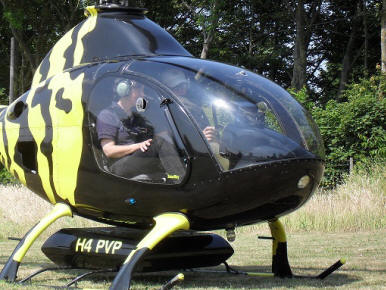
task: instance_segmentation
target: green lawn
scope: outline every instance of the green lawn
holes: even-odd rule
[[[380,230],[371,232],[329,233],[312,232],[308,233],[287,233],[289,258],[294,273],[304,275],[316,275],[340,258],[346,258],[347,262],[343,267],[324,280],[306,279],[287,279],[256,277],[215,273],[185,273],[185,281],[176,288],[189,289],[247,289],[268,288],[283,289],[287,288],[306,289],[312,288],[343,289],[361,288],[368,289],[386,289],[386,230]],[[235,249],[235,254],[228,262],[238,270],[247,271],[257,271],[270,272],[271,241],[267,240],[257,240],[257,234],[268,235],[264,227],[258,227],[259,232],[253,232],[252,228],[244,228],[237,234],[237,238],[233,245]],[[47,272],[35,278],[30,286],[24,287],[0,282],[0,289],[46,289],[46,286],[41,287],[37,285],[64,285],[80,272]],[[132,284],[132,289],[157,289],[178,272],[162,272],[135,275]],[[50,262],[44,257],[39,248],[43,241],[38,241],[27,255],[19,270],[19,279],[24,277],[43,266],[48,266]],[[77,285],[82,288],[107,289],[112,280],[108,275],[100,275],[95,278],[87,279]],[[5,263],[17,242],[5,240],[0,242],[1,264]]]

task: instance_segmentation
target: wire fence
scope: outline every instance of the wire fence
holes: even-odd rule
[[[325,165],[326,169],[329,168],[337,168],[347,173],[351,173],[353,170],[354,164],[354,160],[351,156],[347,161],[335,162],[337,161],[331,162],[332,161],[328,162],[328,160]]]
[[[320,186],[326,188],[332,188],[341,183],[344,181],[344,177],[352,173],[354,168],[354,159],[351,157],[345,161],[326,161],[325,166],[325,171]]]

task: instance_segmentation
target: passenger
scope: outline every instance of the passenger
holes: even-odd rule
[[[147,122],[145,118],[135,111],[137,99],[145,97],[143,84],[133,80],[121,80],[116,84],[115,91],[119,99],[117,102],[113,102],[111,106],[101,111],[97,119],[97,130],[99,142],[104,153],[111,163],[110,169],[112,173],[129,178],[138,177],[147,179],[146,175],[156,173],[165,173],[179,177],[183,175],[185,170],[173,144],[171,138],[162,138],[159,136],[153,136],[154,132],[153,126]]]
[[[183,103],[196,120],[204,135],[208,142],[216,141],[216,132],[215,127],[211,126],[207,117],[202,109],[200,105],[197,104],[198,100],[193,95],[191,99],[187,96],[189,86],[189,82],[185,75],[183,71],[174,68],[168,70],[162,74],[161,78],[162,82],[170,88],[176,96],[180,98]]]

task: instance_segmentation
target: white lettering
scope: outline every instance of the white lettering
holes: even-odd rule
[[[84,239],[78,238],[76,243],[75,250],[77,252],[78,252],[78,248],[80,248],[80,252],[83,252],[85,244],[87,240],[85,237]]]
[[[115,251],[120,249],[122,246],[122,242],[120,241],[115,241],[114,244],[112,251],[112,254],[115,254]]]
[[[101,250],[105,245],[105,240],[98,240],[96,247],[96,248],[95,252],[98,253],[100,248]]]
[[[89,239],[85,245],[84,244],[84,249],[88,251],[86,252],[90,252],[92,248],[92,245],[93,239]]]
[[[106,241],[105,248],[105,253],[108,254],[109,254],[111,248],[115,242],[116,241]]]

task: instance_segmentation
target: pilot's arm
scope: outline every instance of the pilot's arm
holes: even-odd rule
[[[147,151],[151,145],[152,139],[148,139],[144,141],[138,143],[122,144],[122,142],[117,143],[117,136],[121,123],[118,117],[110,110],[103,110],[99,115],[97,121],[97,128],[98,138],[102,149],[107,158],[120,158],[124,156],[132,154],[137,151],[141,150],[143,152]]]
[[[101,142],[101,146],[105,155],[110,158],[120,158],[124,156],[129,155],[139,150],[143,152],[147,151],[151,144],[152,139],[149,139],[139,143],[130,144],[126,145],[116,145],[115,141],[111,139],[102,139]]]

